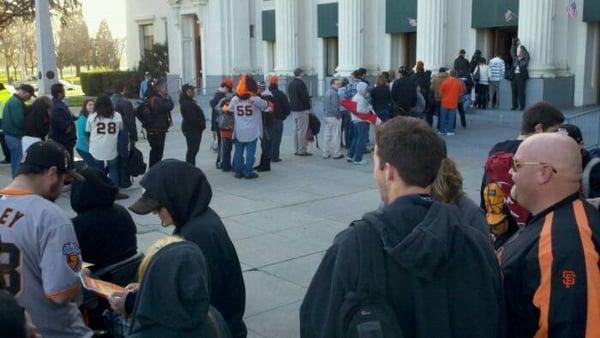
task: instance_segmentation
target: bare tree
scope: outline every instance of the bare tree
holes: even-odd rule
[[[11,78],[11,68],[16,68],[16,65],[18,65],[18,50],[19,38],[17,30],[15,26],[13,26],[6,29],[0,36],[0,53],[3,57],[5,70],[9,82],[14,79]]]

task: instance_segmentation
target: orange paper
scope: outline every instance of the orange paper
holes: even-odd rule
[[[99,295],[106,298],[115,292],[126,292],[126,289],[118,285],[98,279],[83,274],[79,274],[81,279],[83,287],[89,290],[94,292]]]

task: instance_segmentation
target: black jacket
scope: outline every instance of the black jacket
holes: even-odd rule
[[[429,101],[430,96],[429,91],[430,93],[431,81],[431,71],[428,70],[423,72],[418,72],[413,75],[416,83],[420,88],[421,92],[426,100]]]
[[[115,93],[111,97],[115,110],[121,114],[123,121],[124,129],[128,132],[129,140],[135,142],[138,140],[136,120],[133,104],[129,100],[119,93]]]
[[[453,206],[432,201],[430,197],[414,195],[402,197],[378,211],[366,214],[363,218],[372,224],[380,223],[383,233],[378,233],[385,251],[387,301],[393,310],[405,337],[478,337],[485,338],[504,337],[505,318],[500,270],[494,253],[488,241],[481,232],[471,227],[460,225],[458,210]],[[351,227],[338,234],[332,245],[327,251],[311,283],[300,310],[300,328],[302,338],[335,337],[338,314],[347,292],[356,290],[359,271],[359,249],[356,229]]]
[[[277,85],[273,84],[269,86],[269,90],[272,94],[275,108],[272,114],[275,119],[285,120],[290,113],[290,104],[288,99],[285,93],[279,89]]]
[[[311,109],[311,101],[306,84],[305,85],[304,81],[298,78],[293,78],[288,85],[287,89],[290,105],[290,111],[305,111]]]
[[[381,86],[377,86],[372,89],[370,93],[372,102],[373,109],[377,112],[384,110],[386,110],[391,113],[392,105],[392,100],[390,90],[388,85]]]
[[[192,243],[185,241],[170,244],[160,249],[150,261],[144,275],[136,298],[131,327],[128,337],[133,338],[168,338],[191,337],[205,338],[212,337],[207,332],[207,318],[209,306],[210,287],[206,261],[198,247]]]
[[[245,287],[240,265],[235,249],[220,218],[209,206],[212,196],[212,191],[206,176],[197,168],[184,162],[176,160],[164,160],[157,164],[144,177],[141,182],[147,193],[154,197],[169,211],[176,225],[175,229],[173,234],[195,243],[200,247],[208,263],[211,280],[211,292],[210,303],[222,314],[230,329],[233,337],[246,337],[247,331],[243,319],[245,308]]]
[[[30,108],[25,111],[23,130],[23,135],[26,136],[35,137],[44,140],[48,134],[49,130],[49,120],[50,118],[49,113],[44,105],[39,101],[35,101]]]
[[[74,181],[71,190],[71,207],[78,215],[72,219],[81,250],[83,261],[95,264],[95,269],[113,264],[132,256],[137,252],[136,226],[129,212],[122,206],[114,203],[118,189],[108,178],[105,174],[93,168],[87,167],[80,170],[86,181]]]
[[[147,129],[148,131],[161,132],[167,132],[169,128],[172,121],[171,116],[171,112],[174,108],[174,104],[173,100],[169,97],[153,96],[148,99],[150,110],[151,108],[152,113],[152,120]]]
[[[76,128],[74,122],[74,118],[71,112],[65,103],[57,98],[52,98],[52,111],[50,117],[50,128],[49,137],[53,140],[63,145],[68,149],[72,149],[77,141],[76,132]]]
[[[182,132],[187,133],[202,133],[206,126],[206,121],[203,110],[200,108],[194,99],[186,96],[182,95],[180,99],[180,110],[183,118],[181,128]]]
[[[403,112],[408,113],[416,104],[417,97],[416,92],[416,84],[413,78],[407,76],[401,78],[394,81],[392,88],[391,95],[393,100],[396,105],[396,108],[400,108]]]
[[[460,56],[455,59],[453,68],[457,71],[457,74],[459,78],[466,77],[471,73],[470,70],[470,64],[468,60],[463,57]]]

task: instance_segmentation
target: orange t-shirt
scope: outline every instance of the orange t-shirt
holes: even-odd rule
[[[464,85],[462,81],[451,77],[443,81],[439,89],[442,97],[441,102],[442,107],[446,109],[457,109],[460,97],[464,94],[465,90]]]

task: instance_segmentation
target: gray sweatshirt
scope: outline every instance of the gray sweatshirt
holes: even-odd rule
[[[341,118],[341,114],[339,100],[339,96],[337,91],[330,87],[327,91],[324,97],[324,112],[326,117],[332,117]]]

